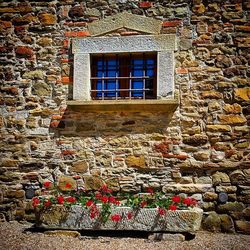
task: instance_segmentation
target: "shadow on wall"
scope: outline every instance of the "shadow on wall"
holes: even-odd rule
[[[54,132],[56,136],[73,136],[89,137],[96,136],[119,135],[148,133],[164,133],[167,127],[170,122],[174,122],[173,117],[174,111],[168,112],[155,112],[143,111],[137,112],[129,111],[112,111],[92,112],[77,110],[77,111],[68,106],[60,120],[52,121],[51,124],[50,132]]]

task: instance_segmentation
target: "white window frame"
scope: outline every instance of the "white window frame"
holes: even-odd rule
[[[73,40],[72,49],[74,56],[74,66],[73,89],[73,100],[86,101],[91,101],[91,69],[90,60],[91,54],[118,53],[157,52],[157,99],[165,99],[174,98],[174,52],[176,49],[176,36],[171,34],[162,34],[160,35],[142,35],[132,36],[110,37],[96,37],[78,38]]]

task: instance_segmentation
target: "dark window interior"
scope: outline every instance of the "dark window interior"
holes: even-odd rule
[[[112,54],[92,55],[91,60],[91,93],[92,99],[141,99],[152,99],[156,98],[156,53],[138,53],[133,54]]]

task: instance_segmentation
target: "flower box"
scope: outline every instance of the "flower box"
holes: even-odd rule
[[[112,214],[117,215],[118,221],[114,216],[113,220],[108,220],[106,221],[90,218],[90,210],[80,205],[65,206],[56,204],[48,207],[44,207],[40,210],[37,210],[37,214],[36,226],[40,228],[49,229],[61,229],[84,230],[136,230],[152,232],[191,232],[189,233],[199,230],[202,218],[203,210],[197,207],[184,210],[177,210],[173,211],[169,210],[164,214],[160,214],[158,208],[145,208],[133,209],[129,207],[112,207]]]

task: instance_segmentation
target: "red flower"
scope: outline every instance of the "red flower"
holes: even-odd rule
[[[116,200],[114,196],[110,196],[109,198],[109,202],[115,204],[116,202]]]
[[[133,213],[132,212],[128,212],[127,214],[127,218],[128,220],[132,219],[133,215]]]
[[[195,206],[197,203],[197,201],[193,198],[187,197],[189,198],[184,198],[183,200],[183,204],[187,205],[188,206],[193,206],[191,205]]]
[[[32,205],[34,208],[38,206],[40,203],[40,199],[36,197],[35,196],[32,200]]]
[[[180,203],[181,199],[180,196],[173,196],[172,199],[172,201],[176,203]]]
[[[162,208],[159,207],[158,210],[158,214],[161,215],[165,215],[166,214],[166,210]]]
[[[147,205],[147,202],[146,201],[142,201],[140,204],[140,207],[143,208]]]
[[[115,214],[111,216],[111,220],[115,222],[119,222],[121,219],[121,215],[117,214]]]
[[[47,206],[51,206],[51,201],[49,200],[45,202],[44,205],[44,206],[49,207]]]
[[[101,192],[106,193],[112,193],[112,189],[109,189],[107,185],[103,185],[100,189]]]
[[[99,212],[95,204],[94,203],[92,207],[91,205],[90,212],[90,218],[93,219],[99,215]]]
[[[109,199],[107,196],[103,196],[102,198],[101,196],[101,200],[103,203],[107,203]]]
[[[177,208],[177,206],[175,205],[170,205],[169,208],[169,210],[175,211]]]
[[[116,200],[114,204],[117,206],[121,205],[120,204],[120,201]]]
[[[152,188],[147,188],[147,192],[151,194],[155,193],[154,192]]]
[[[90,218],[93,219],[96,217],[96,213],[91,212],[90,214]]]
[[[44,187],[46,188],[50,188],[52,184],[50,181],[45,181],[43,184]]]
[[[58,196],[57,198],[58,204],[63,204],[64,202],[64,197],[62,196]]]
[[[69,189],[73,186],[69,183],[66,183],[65,186],[65,188]]]
[[[87,207],[92,206],[93,202],[93,200],[89,200],[86,202],[86,206],[89,206]]]
[[[76,198],[74,197],[67,197],[66,201],[67,199],[67,202],[73,203],[76,202]]]
[[[102,196],[100,192],[97,192],[95,195],[96,200],[97,199],[101,199],[102,197]]]

